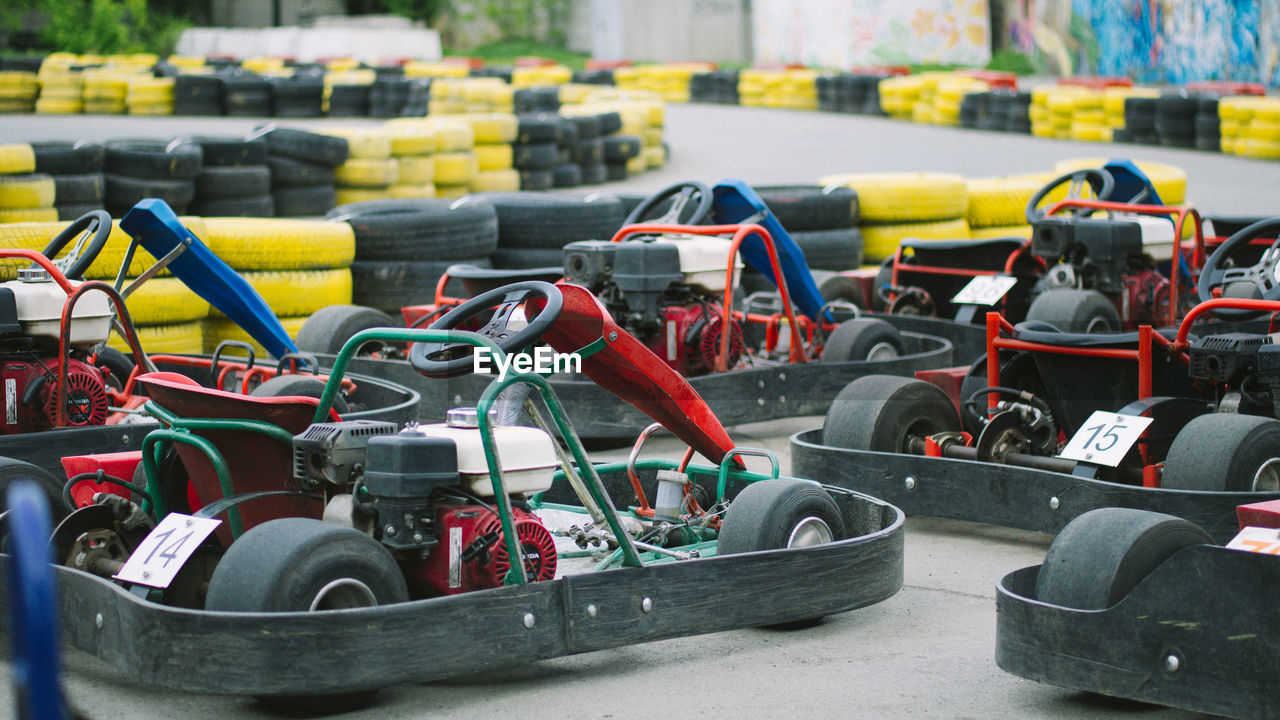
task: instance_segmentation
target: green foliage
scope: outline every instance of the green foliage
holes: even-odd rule
[[[47,20],[39,29],[40,44],[43,50],[79,53],[116,53],[153,52],[163,55],[170,53],[181,30],[190,25],[187,21],[165,12],[150,12],[147,0],[17,0],[6,3],[0,11],[0,26],[17,30],[25,17],[30,17],[33,12]]]
[[[408,18],[415,21],[421,21],[430,26],[445,8],[449,4],[448,0],[383,0],[378,4],[388,13]]]
[[[1031,75],[1037,72],[1036,66],[1026,54],[1016,50],[1006,49],[996,52],[984,68],[988,70],[1013,73],[1019,75]]]
[[[483,58],[487,63],[497,65],[512,65],[517,58],[525,56],[534,56],[547,58],[574,69],[583,69],[590,56],[581,54],[572,53],[550,45],[529,40],[510,40],[490,43],[457,54]]]

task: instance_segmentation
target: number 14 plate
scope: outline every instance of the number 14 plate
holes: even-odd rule
[[[1152,422],[1152,418],[1099,411],[1095,411],[1073,436],[1061,453],[1059,457],[1094,464],[1115,467],[1121,462],[1132,445]]]
[[[114,578],[121,581],[159,588],[167,588],[183,565],[200,545],[217,527],[221,521],[215,518],[199,518],[177,513],[168,513],[139,545]]]

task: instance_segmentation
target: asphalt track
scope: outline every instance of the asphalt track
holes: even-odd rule
[[[909,519],[904,590],[884,603],[834,617],[815,627],[797,631],[743,630],[653,643],[540,662],[428,684],[396,686],[380,692],[373,707],[341,716],[366,719],[449,718],[627,718],[682,717],[767,718],[1191,718],[1197,715],[1060,689],[1010,676],[995,666],[995,581],[1009,571],[1041,561],[1050,537],[962,522]],[[1055,161],[1070,157],[1129,157],[1178,164],[1189,173],[1188,199],[1208,214],[1264,215],[1278,208],[1273,194],[1280,185],[1280,163],[1186,150],[1071,142],[919,125],[880,118],[706,105],[669,106],[666,136],[673,156],[666,168],[596,190],[652,191],[683,180],[717,181],[731,176],[756,184],[812,183],[827,173],[892,170],[938,170],[981,176],[1050,170]],[[68,695],[86,717],[115,720],[170,718],[282,718],[250,699],[180,693],[129,682],[126,675],[75,651],[66,657]],[[257,124],[245,119],[0,116],[0,138],[13,142],[46,139],[160,137],[183,133],[240,133]],[[737,444],[772,448],[788,468],[788,434],[821,424],[820,416],[734,428]],[[669,439],[653,438],[653,454],[675,457],[677,449]],[[449,647],[422,647],[448,664]],[[0,705],[12,707],[9,685],[0,683]],[[621,459],[623,451],[599,453],[600,459]],[[458,628],[461,643],[468,629]]]

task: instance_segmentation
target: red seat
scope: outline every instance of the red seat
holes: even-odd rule
[[[296,436],[310,425],[319,402],[317,398],[300,396],[259,397],[206,388],[178,373],[157,372],[140,375],[137,380],[144,385],[152,401],[181,419],[248,420],[270,423]],[[292,478],[293,454],[291,445],[263,433],[236,429],[220,430],[190,429],[192,434],[207,440],[220,452],[227,466],[235,494],[299,488]],[[300,496],[272,496],[238,505],[245,530],[263,522],[282,517],[321,517],[323,509],[321,501]],[[192,510],[224,497],[212,463],[203,451],[192,445],[180,442],[175,444],[197,502]],[[225,546],[231,543],[230,530],[225,524],[217,532]],[[331,410],[331,419],[338,420],[337,413]]]

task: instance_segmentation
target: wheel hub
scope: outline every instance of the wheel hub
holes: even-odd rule
[[[820,518],[813,516],[808,516],[799,521],[789,535],[786,547],[805,547],[829,543],[833,541],[834,536],[828,524]]]

